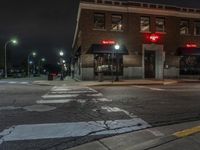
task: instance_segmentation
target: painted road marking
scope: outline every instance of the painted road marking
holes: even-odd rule
[[[11,84],[16,84],[18,82],[13,81],[11,81],[7,83]]]
[[[66,93],[73,94],[80,94],[91,93],[95,93],[92,91],[52,91],[49,93],[56,94],[68,94]]]
[[[87,96],[96,97],[102,97],[104,95],[102,93],[98,93],[96,94],[87,94]]]
[[[99,121],[81,122],[61,123],[43,124],[39,124],[19,125],[15,126],[0,132],[0,145],[4,142],[12,141],[27,140],[34,140],[49,139],[62,138],[77,137],[99,135],[106,135],[119,134],[134,131],[151,127],[148,123],[139,118],[133,118],[135,119],[126,120],[104,121]]]
[[[131,118],[135,118],[138,116],[131,114],[133,113],[130,113],[127,111],[123,109],[121,109],[117,107],[116,107],[102,106],[101,109],[106,110],[108,112],[123,112],[124,113]]]
[[[46,94],[48,95],[44,95],[41,97],[45,99],[56,98],[65,98],[76,97],[79,95],[77,94],[71,94],[57,95],[52,95]]]
[[[172,135],[174,135],[179,138],[181,138],[189,136],[200,132],[200,126],[196,126],[198,127],[195,127],[181,131],[177,132]]]

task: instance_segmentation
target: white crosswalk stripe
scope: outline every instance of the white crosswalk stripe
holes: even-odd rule
[[[17,84],[18,84],[21,85],[19,84],[24,85],[29,85],[31,83],[27,81],[0,81],[0,84],[14,84],[12,85]]]

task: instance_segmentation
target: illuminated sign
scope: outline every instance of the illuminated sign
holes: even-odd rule
[[[105,44],[110,45],[116,44],[117,43],[113,40],[103,40],[102,39],[101,44]]]
[[[154,43],[155,42],[156,42],[161,38],[159,36],[155,34],[151,34],[149,37],[149,40]]]
[[[189,48],[197,48],[197,45],[195,44],[186,44],[186,47]]]

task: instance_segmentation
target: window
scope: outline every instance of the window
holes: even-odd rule
[[[156,18],[156,32],[165,32],[165,19],[163,18]]]
[[[122,15],[112,15],[112,29],[110,30],[118,31],[122,31],[123,30],[122,19]]]
[[[94,16],[94,28],[97,29],[105,29],[105,14],[97,13],[95,13]]]
[[[185,34],[189,34],[189,21],[185,20],[182,20],[180,23],[180,34],[185,35]]]
[[[196,22],[195,21],[194,28],[194,34],[196,35],[200,35],[200,21]]]
[[[150,18],[148,17],[141,17],[140,24],[140,28],[141,32],[149,32],[150,30]]]

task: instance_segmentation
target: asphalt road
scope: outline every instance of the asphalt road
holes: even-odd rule
[[[175,123],[200,119],[200,84],[182,84],[166,86],[140,86],[94,87],[88,87],[68,86],[64,85],[55,87],[45,86],[40,86],[28,84],[12,83],[0,83],[0,150],[51,150],[56,149],[61,150],[92,140],[121,133],[129,132],[153,126],[158,126]]]

